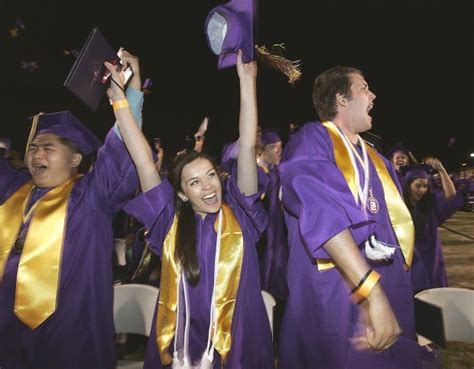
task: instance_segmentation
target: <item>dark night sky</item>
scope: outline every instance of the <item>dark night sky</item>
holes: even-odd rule
[[[427,154],[436,155],[452,168],[468,160],[468,154],[474,150],[474,1],[446,0],[360,0],[354,1],[260,0],[257,44],[285,43],[287,58],[302,60],[303,79],[294,86],[289,86],[283,76],[261,65],[259,69],[259,97],[260,123],[264,128],[279,127],[285,132],[289,122],[300,123],[315,119],[311,99],[311,85],[316,74],[335,65],[350,65],[362,69],[371,88],[377,96],[372,114],[374,119],[373,133],[382,136],[385,150],[399,140],[409,146],[417,157]],[[171,1],[89,1],[73,2],[68,0],[0,1],[0,60],[3,77],[1,137],[11,137],[15,149],[22,151],[28,131],[26,117],[40,111],[71,110],[102,139],[114,120],[105,98],[97,113],[90,112],[62,85],[75,58],[63,54],[63,49],[80,49],[93,26],[98,26],[116,48],[122,46],[140,57],[143,77],[153,79],[153,93],[146,95],[144,111],[144,131],[148,138],[160,136],[165,147],[171,152],[183,146],[185,133],[193,133],[205,115],[210,115],[207,147],[216,154],[222,142],[229,142],[237,136],[238,84],[235,69],[217,71],[215,58],[207,48],[204,33],[204,19],[217,1],[203,0]],[[8,30],[14,26],[16,18],[21,18],[26,28],[15,38],[9,37]],[[21,61],[37,61],[40,68],[33,72],[22,70]],[[448,148],[448,140],[453,137],[455,144]]]

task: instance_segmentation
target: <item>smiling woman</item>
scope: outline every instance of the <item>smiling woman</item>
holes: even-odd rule
[[[464,205],[464,189],[457,190],[442,164],[438,159],[428,158],[423,165],[408,166],[404,183],[404,195],[407,206],[412,216],[415,229],[415,246],[412,271],[412,280],[414,292],[430,288],[447,287],[448,283],[445,262],[438,230],[438,227],[451,217],[455,212]],[[437,171],[441,180],[441,189],[434,186],[431,178],[433,173],[427,173],[433,169]]]
[[[125,141],[132,148],[138,148],[141,152],[130,151],[137,166],[143,193],[127,205],[125,210],[147,227],[151,249],[162,258],[162,270],[157,314],[150,337],[144,368],[186,368],[191,367],[236,369],[241,367],[268,369],[273,368],[271,333],[261,292],[255,243],[266,226],[267,218],[257,186],[257,168],[255,156],[257,121],[256,81],[257,69],[256,62],[243,63],[240,50],[237,57],[237,69],[240,85],[239,154],[224,192],[216,167],[207,155],[192,151],[179,155],[172,164],[169,179],[161,179],[156,172],[148,172],[154,165],[148,148],[141,144],[145,140],[139,131],[128,131],[126,127],[134,127],[124,109],[114,110]],[[109,93],[113,100],[123,98],[123,92],[114,87]],[[112,69],[113,78],[120,79],[119,75]]]

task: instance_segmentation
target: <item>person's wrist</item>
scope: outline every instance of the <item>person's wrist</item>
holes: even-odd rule
[[[112,101],[113,110],[117,110],[127,108],[129,107],[129,104],[127,99],[123,98],[123,99]]]
[[[366,274],[362,277],[357,286],[354,287],[351,292],[352,299],[357,303],[359,303],[364,300],[369,298],[375,288],[375,294],[377,294],[377,287],[380,287],[378,282],[381,277],[379,273],[371,269],[369,269]]]
[[[372,288],[366,298],[366,300],[370,302],[372,299],[376,299],[385,294],[380,283],[376,283]]]
[[[112,103],[116,101],[118,101],[126,99],[126,96],[123,94],[116,94],[118,95],[109,96],[109,98],[111,102]]]

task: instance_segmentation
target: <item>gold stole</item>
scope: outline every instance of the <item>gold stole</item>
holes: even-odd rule
[[[215,348],[224,362],[231,347],[231,325],[240,279],[243,256],[243,237],[240,225],[231,208],[223,202],[221,245],[218,263],[215,291],[215,301],[217,314],[216,323],[212,338]],[[167,350],[175,334],[177,307],[177,280],[181,272],[179,266],[174,259],[177,224],[177,216],[175,215],[172,225],[163,243],[159,305],[157,316],[156,330],[158,351],[163,365],[168,365],[172,363],[172,357]],[[217,233],[217,218],[214,227]]]
[[[384,194],[384,198],[395,234],[397,238],[405,260],[405,269],[409,268],[412,262],[414,246],[414,228],[411,216],[402,197],[399,192],[383,161],[372,147],[364,142],[366,149],[382,185]],[[333,144],[336,164],[346,180],[351,191],[355,199],[357,195],[357,185],[355,175],[348,152],[341,138],[338,133],[335,125],[329,122],[322,123],[327,129]]]
[[[70,192],[77,178],[77,176],[66,181],[51,190],[39,199],[31,208],[27,215],[32,214],[18,268],[17,277],[14,313],[21,321],[34,330],[51,315],[56,309],[63,241],[67,215],[67,206]],[[3,276],[4,269],[14,243],[23,221],[23,216],[34,184],[30,181],[21,187],[0,206],[0,269],[0,280]]]

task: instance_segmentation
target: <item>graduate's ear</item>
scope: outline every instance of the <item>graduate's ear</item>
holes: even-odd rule
[[[336,96],[336,101],[337,105],[344,107],[348,106],[347,105],[347,98],[343,95],[339,93],[337,93]]]
[[[82,154],[78,153],[74,153],[72,159],[71,163],[71,167],[76,168],[79,166],[83,159]]]
[[[188,200],[188,199],[180,190],[177,194],[180,199],[184,202],[186,203]]]

